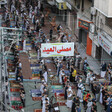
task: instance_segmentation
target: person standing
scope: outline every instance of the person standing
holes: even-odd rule
[[[107,67],[106,63],[103,62],[102,66],[101,67],[101,77],[104,78],[106,73]]]
[[[63,84],[62,83],[64,82],[62,82],[64,74],[65,76],[64,70],[61,70],[59,74],[59,83]]]
[[[70,67],[70,81],[73,82],[74,82],[72,75],[72,74],[74,70],[74,68],[72,64]]]
[[[62,68],[62,62],[60,61],[58,61],[57,68],[57,76],[59,76],[60,69]]]
[[[80,82],[78,84],[78,90],[77,95],[81,100],[82,98],[82,91],[83,85],[81,79]]]
[[[43,74],[46,84],[47,82],[47,71],[45,71],[45,73]]]
[[[65,89],[65,96],[64,97],[66,101],[67,99],[67,95],[68,97],[67,91],[69,86],[67,85],[69,84],[66,84]]]
[[[95,95],[96,101],[99,101],[99,95],[100,89],[99,85],[94,84]]]
[[[50,32],[50,41],[52,41],[52,37],[53,31],[51,27]]]
[[[88,99],[87,108],[86,112],[91,112],[92,103],[91,99]]]
[[[41,26],[44,26],[44,14],[42,14],[41,19]]]
[[[73,92],[71,86],[69,84],[67,92],[68,96],[67,99],[67,103],[66,104],[68,108],[71,108],[72,106],[72,98]]]

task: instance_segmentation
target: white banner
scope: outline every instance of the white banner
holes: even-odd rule
[[[74,56],[74,43],[44,43],[42,44],[41,45],[41,57],[50,57],[65,56]]]

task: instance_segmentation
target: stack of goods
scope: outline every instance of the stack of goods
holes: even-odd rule
[[[31,92],[30,93],[33,101],[40,101],[42,98],[40,89],[33,89],[29,91]]]

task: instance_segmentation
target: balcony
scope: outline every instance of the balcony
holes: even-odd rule
[[[112,17],[112,0],[94,0],[94,6],[96,9],[107,17],[109,18]]]

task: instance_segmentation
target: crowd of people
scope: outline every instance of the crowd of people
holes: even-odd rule
[[[86,112],[97,112],[97,102],[99,102],[104,105],[105,109],[107,112],[111,112],[112,110],[112,97],[111,92],[110,94],[107,87],[108,86],[98,82],[96,83],[93,82],[97,81],[97,74],[93,73],[95,72],[90,69],[86,56],[83,60],[82,58],[78,52],[76,47],[75,45],[74,53],[74,57],[72,57],[52,58],[55,64],[57,72],[57,76],[55,76],[59,78],[59,83],[63,85],[64,91],[65,96],[66,106],[71,109],[71,112],[80,112],[83,108],[80,106],[82,102],[84,108]],[[19,28],[22,27],[24,31],[24,38],[21,38],[24,42],[26,38],[30,38],[32,41],[32,49],[35,49],[38,53],[38,59],[40,59],[40,54],[39,56],[40,50],[40,46],[38,42],[36,44],[35,39],[38,32],[39,36],[39,41],[41,41],[41,43],[46,43],[53,40],[53,37],[54,27],[56,27],[56,32],[58,36],[58,42],[70,42],[72,38],[69,38],[68,33],[63,31],[65,30],[63,28],[60,24],[56,26],[51,27],[50,31],[49,32],[49,39],[41,28],[45,26],[45,17],[43,9],[43,4],[41,4],[40,0],[39,1],[34,3],[22,0],[24,1],[20,2],[20,1],[15,2],[12,0],[9,6],[10,7],[6,12],[4,18],[7,27],[15,27]],[[46,66],[44,66],[44,73],[41,76],[42,86],[41,84],[40,90],[42,94],[42,112],[48,112],[50,108],[50,104],[48,94],[48,85],[47,87],[48,79],[48,74]],[[107,67],[106,63],[102,63],[104,64],[101,67],[101,78],[103,78],[109,81],[112,81],[112,65],[110,62]],[[22,69],[22,65],[21,61],[15,53],[15,63],[17,67],[16,70],[16,81],[23,82]],[[25,92],[23,88],[24,87],[22,87],[20,96],[24,106],[25,106]],[[15,25],[10,24],[12,20],[15,21]],[[65,66],[63,62],[67,62]],[[66,74],[65,70],[69,71]],[[87,89],[87,85],[89,88],[91,89]],[[75,86],[74,90],[73,86]],[[44,65],[44,62],[42,62],[43,64]],[[23,3],[24,2],[24,6]]]

